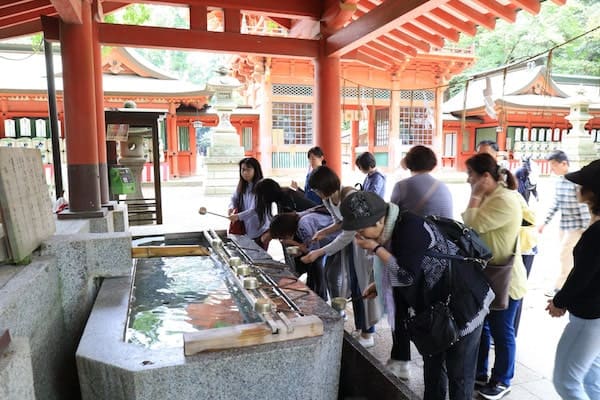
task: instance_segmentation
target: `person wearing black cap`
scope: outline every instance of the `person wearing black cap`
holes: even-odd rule
[[[446,273],[450,260],[429,255],[429,251],[445,254],[456,254],[458,249],[453,243],[445,239],[437,228],[422,217],[409,212],[400,213],[399,207],[392,203],[387,203],[374,193],[360,191],[348,195],[341,203],[342,229],[356,231],[356,244],[378,256],[384,265],[384,274],[381,287],[376,287],[372,283],[362,294],[369,299],[382,294],[388,311],[388,317],[392,329],[403,324],[410,315],[424,311],[429,304],[425,298],[433,302],[446,299],[448,295]],[[474,387],[475,369],[483,322],[494,295],[484,278],[480,275],[461,271],[457,268],[452,268],[453,285],[461,288],[452,291],[451,308],[459,329],[459,341],[441,353],[424,357],[424,400],[444,400],[448,391],[450,400],[471,400]],[[409,303],[408,316],[402,307],[395,308],[396,303]]]
[[[552,317],[560,317],[569,311],[569,321],[564,330],[557,347],[553,376],[554,385],[561,398],[571,400],[600,400],[600,249],[600,239],[600,160],[596,160],[576,172],[567,173],[564,178],[578,185],[577,195],[580,202],[587,204],[591,215],[591,224],[583,233],[573,250],[574,265],[562,287],[548,303],[546,309]]]

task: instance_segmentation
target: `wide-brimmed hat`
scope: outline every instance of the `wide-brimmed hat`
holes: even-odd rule
[[[343,217],[342,226],[342,230],[356,230],[375,225],[381,218],[385,216],[387,208],[386,202],[376,194],[372,192],[359,191],[351,194],[343,200],[340,206],[340,211]]]
[[[590,189],[595,193],[600,193],[600,159],[594,161],[580,169],[581,170],[569,173],[568,172],[565,176],[566,179],[577,184]]]

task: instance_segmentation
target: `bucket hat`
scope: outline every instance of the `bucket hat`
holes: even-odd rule
[[[565,174],[565,178],[570,181],[587,188],[591,189],[595,193],[600,193],[600,159],[598,159],[585,166],[578,171],[572,172]]]
[[[356,230],[365,228],[374,225],[386,214],[387,206],[386,202],[376,194],[372,192],[359,191],[351,194],[343,200],[340,206],[340,211],[343,217],[342,226],[342,230]]]

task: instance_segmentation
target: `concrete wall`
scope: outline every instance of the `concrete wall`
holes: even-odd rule
[[[6,352],[11,357],[5,362],[0,362],[0,398],[25,400],[34,397],[41,400],[59,400],[79,398],[79,389],[75,361],[75,351],[97,292],[99,277],[129,275],[131,268],[131,242],[129,233],[90,233],[90,226],[109,227],[114,231],[114,217],[107,221],[97,221],[81,220],[57,221],[57,233],[42,245],[40,250],[35,252],[29,265],[21,266],[0,265],[0,326],[10,331],[13,340]],[[32,370],[32,379],[27,379],[27,364]],[[24,370],[23,375],[15,373]]]

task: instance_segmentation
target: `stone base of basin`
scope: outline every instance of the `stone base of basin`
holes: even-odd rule
[[[204,353],[186,357],[182,348],[161,349],[155,350],[124,342],[129,295],[131,284],[130,277],[105,279],[100,290],[79,345],[76,356],[78,372],[83,400],[156,400],[175,399],[179,400],[214,399],[337,399],[343,334],[343,323],[339,316],[313,293],[297,303],[306,314],[316,315],[323,321],[323,335],[314,337]]]

